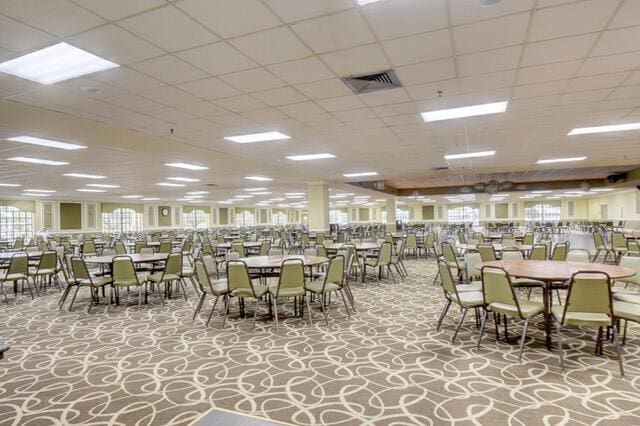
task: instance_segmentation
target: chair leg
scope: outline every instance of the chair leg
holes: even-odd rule
[[[613,328],[613,332],[614,346],[617,354],[620,372],[622,378],[624,378],[624,371],[623,360],[618,339],[618,325],[614,323]]]
[[[29,290],[32,300],[34,299],[34,295],[33,290],[29,281],[27,280],[29,279],[23,279],[22,282],[22,288],[24,289],[25,282],[26,282],[28,290]],[[68,296],[68,293],[67,294]],[[66,300],[66,297],[65,298]]]
[[[447,302],[443,308],[443,309],[440,315],[437,325],[437,331],[440,331],[440,328],[443,320],[452,302],[451,300],[447,300]]]
[[[155,291],[159,297],[161,301],[162,306],[165,306],[164,296],[160,290],[160,285],[153,285],[153,282],[152,285],[155,289]]]
[[[325,293],[322,293],[320,296],[321,308],[325,319],[325,323],[328,327],[328,318],[325,307]]]
[[[313,326],[311,311],[309,303],[309,299],[308,295],[305,294],[303,297],[305,300],[306,305],[309,319],[310,326]]]
[[[480,328],[479,335],[476,347],[478,351],[480,348],[481,343],[486,323],[489,313],[487,310],[484,310]]]
[[[339,290],[338,290],[340,294],[347,313],[348,319],[350,319],[351,318],[350,313],[346,300],[345,296],[342,289],[341,289]]]
[[[277,304],[277,300],[274,296],[273,301],[274,315],[276,326],[276,332],[278,332],[278,317]]]
[[[143,291],[143,289],[145,294],[147,286],[146,283],[141,285],[138,287],[139,293],[138,300],[139,298],[138,305],[138,310],[142,309],[141,308],[142,299]]]
[[[206,324],[206,327],[208,327],[211,320],[212,316],[214,312],[219,299],[219,295],[218,297],[217,295],[213,305],[209,315],[208,316]],[[204,301],[204,297],[202,300]]]
[[[74,294],[70,303],[69,310],[70,311],[71,311],[76,298],[77,294],[79,290],[80,286],[78,285],[75,290]]]
[[[558,349],[560,366],[562,373],[564,370],[564,361],[563,357],[562,340],[561,328],[561,324],[556,320],[556,324],[558,343]]]
[[[460,319],[456,328],[454,334],[452,338],[451,343],[454,343],[460,328],[463,322],[465,317],[468,310],[468,308],[462,308],[462,313]]]
[[[87,305],[87,314],[89,314],[91,310],[92,304],[93,306],[94,296],[94,289],[91,287],[89,287],[90,292],[90,296],[89,301]],[[97,289],[96,292],[97,294]],[[97,298],[97,295],[96,296]]]
[[[206,293],[202,293],[200,296],[199,301],[193,314],[192,319],[195,323],[195,319],[198,314],[200,311],[204,302],[206,295]]]
[[[5,286],[3,281],[3,283],[0,283],[0,288],[1,286],[4,297],[4,300],[6,304],[10,304],[9,303]]]
[[[225,294],[223,297],[223,301],[225,304],[224,318],[223,319],[222,329],[224,329],[226,325],[226,322],[228,315],[230,307],[230,298],[228,294]]]
[[[524,345],[527,333],[528,326],[529,324],[530,318],[526,318],[524,323],[524,327],[520,343],[520,349],[519,354],[518,363],[521,363]]]
[[[255,326],[258,312],[259,308],[260,300],[258,297],[256,300],[256,304],[254,316],[252,328],[251,332],[253,333],[255,329]]]
[[[109,298],[107,308],[107,315],[110,311],[111,301],[112,301],[113,297],[113,284],[110,288],[109,294]]]

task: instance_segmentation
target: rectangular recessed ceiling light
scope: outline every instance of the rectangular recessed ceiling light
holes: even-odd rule
[[[179,162],[174,162],[176,163],[165,163],[166,166],[185,169],[190,170],[206,170],[209,168],[208,167]]]
[[[552,193],[552,190],[540,190],[536,191],[531,191],[532,194],[543,194]]]
[[[237,195],[233,198],[240,198],[238,199],[249,198],[253,198],[253,195]]]
[[[0,187],[19,187],[22,185],[18,184],[2,183],[0,183]]]
[[[146,201],[157,201],[161,199],[157,197],[144,197],[146,198],[141,198],[141,200]]]
[[[47,85],[103,70],[118,67],[119,65],[63,42],[52,46],[27,54],[0,64],[0,71],[9,74]]]
[[[210,193],[207,191],[190,191],[192,192],[188,192],[185,194],[191,195],[208,194]]]
[[[34,164],[51,165],[59,166],[60,165],[68,165],[69,163],[68,162],[48,160],[42,159],[23,157],[11,157],[13,158],[9,158],[6,160],[12,161],[30,163]]]
[[[279,197],[277,198],[273,198],[269,200],[271,201],[285,201],[285,198]]]
[[[431,122],[468,117],[501,113],[505,112],[508,102],[504,100],[503,102],[499,102],[462,107],[421,113],[422,118],[426,122]]]
[[[224,137],[224,139],[234,142],[239,143],[249,143],[269,141],[290,139],[290,136],[284,134],[276,131],[271,132],[267,132],[254,134],[241,135],[237,136]]]
[[[342,175],[345,177],[355,177],[372,176],[376,176],[379,174],[376,172],[361,172],[359,173],[346,173]]]
[[[288,199],[301,199],[305,197],[302,195],[290,195],[285,197]]]
[[[459,154],[452,154],[446,155],[444,156],[445,160],[463,159],[468,158],[482,157],[491,156],[495,155],[495,151],[482,151],[480,152],[465,153]]]
[[[360,6],[361,5],[365,5],[367,4],[377,2],[382,0],[357,0]]]
[[[77,173],[66,173],[62,176],[73,177],[81,178],[94,179],[104,179],[107,177],[106,176]]]
[[[76,189],[76,191],[81,192],[87,192],[102,193],[106,192],[106,190],[98,189],[94,189],[83,188],[79,189]]]
[[[265,191],[269,189],[267,188],[246,188],[242,190],[249,192],[256,191]]]
[[[296,192],[292,193],[285,193],[284,195],[288,196],[295,195],[293,196],[298,195],[305,195],[305,193],[301,192]]]
[[[588,157],[584,156],[581,156],[583,157],[572,157],[560,158],[550,159],[538,160],[537,163],[538,164],[559,163],[562,162],[572,162],[585,160]]]
[[[591,189],[591,191],[596,192],[607,192],[615,190],[612,188],[593,188],[595,189]]]
[[[52,194],[38,193],[24,193],[21,195],[28,196],[46,197],[47,197],[51,195]]]
[[[244,179],[256,181],[273,181],[273,179],[271,178],[259,176],[245,176]]]
[[[53,190],[33,189],[25,189],[22,191],[27,192],[44,193],[54,193],[57,191]]]
[[[184,187],[187,185],[183,184],[179,184],[167,182],[161,182],[155,184],[159,186],[174,187]]]
[[[138,195],[125,195],[127,196],[123,196],[120,198],[131,199],[144,198],[142,197],[144,196]]]
[[[45,139],[29,136],[10,137],[6,140],[17,142],[48,147],[60,149],[70,150],[74,150],[87,148],[86,146]]]
[[[611,125],[592,127],[579,128],[575,128],[568,133],[569,136],[574,135],[590,134],[612,132],[638,130],[640,129],[640,123],[629,123],[627,124]]]
[[[320,159],[335,158],[335,155],[328,153],[322,153],[318,154],[314,154],[298,155],[286,156],[286,158],[291,160],[298,161],[302,161]]]
[[[85,185],[89,187],[106,188],[117,188],[121,187],[119,185],[103,184],[87,184]]]
[[[253,195],[270,195],[273,193],[269,191],[262,191],[260,192],[256,192],[250,193]]]
[[[196,178],[177,177],[168,177],[167,180],[179,181],[184,182],[197,182],[201,180]]]
[[[187,200],[190,199],[197,199],[204,198],[204,195],[188,195],[183,198]]]

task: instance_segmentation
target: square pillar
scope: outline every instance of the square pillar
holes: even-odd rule
[[[395,224],[396,220],[396,198],[390,198],[386,200],[386,226],[387,232],[395,232],[396,230]]]
[[[309,204],[309,232],[329,232],[329,200],[328,185],[323,182],[312,182],[307,184],[307,189]]]

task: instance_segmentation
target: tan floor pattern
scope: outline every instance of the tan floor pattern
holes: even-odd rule
[[[207,330],[202,317],[194,324],[190,318],[196,298],[172,300],[165,308],[155,301],[139,310],[133,304],[135,292],[131,294],[131,306],[115,308],[109,315],[101,305],[88,314],[83,311],[86,294],[79,296],[74,312],[58,311],[56,291],[33,301],[26,297],[0,307],[0,340],[12,342],[13,347],[0,363],[0,425],[80,425],[187,424],[214,406],[297,424],[355,425],[474,424],[640,424],[640,360],[638,327],[631,327],[624,351],[628,378],[620,379],[612,346],[606,343],[603,357],[593,355],[593,332],[579,330],[567,332],[566,373],[559,372],[557,353],[545,350],[541,322],[533,325],[521,365],[517,364],[517,344],[497,342],[491,326],[479,352],[475,348],[477,331],[471,314],[453,346],[449,340],[459,313],[451,311],[440,333],[434,326],[443,304],[442,289],[433,286],[434,261],[406,261],[411,276],[403,283],[386,280],[380,286],[371,280],[353,285],[359,311],[348,321],[343,307],[334,300],[330,310],[330,324],[326,327],[317,306],[312,307],[315,322],[312,328],[301,318],[286,317],[276,335],[274,324],[261,314],[255,334],[250,333],[251,319],[238,319],[236,308],[225,332],[216,318]],[[510,326],[514,337],[522,328],[520,323]]]

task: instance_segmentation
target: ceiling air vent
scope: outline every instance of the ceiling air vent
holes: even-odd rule
[[[208,183],[203,186],[212,187],[216,187],[217,185],[212,183]]]
[[[433,167],[432,170],[435,171],[444,171],[449,170],[449,167],[447,166],[441,166],[437,167]]]
[[[386,90],[399,87],[401,86],[400,82],[392,69],[384,72],[366,75],[343,78],[343,80],[356,94]]]

